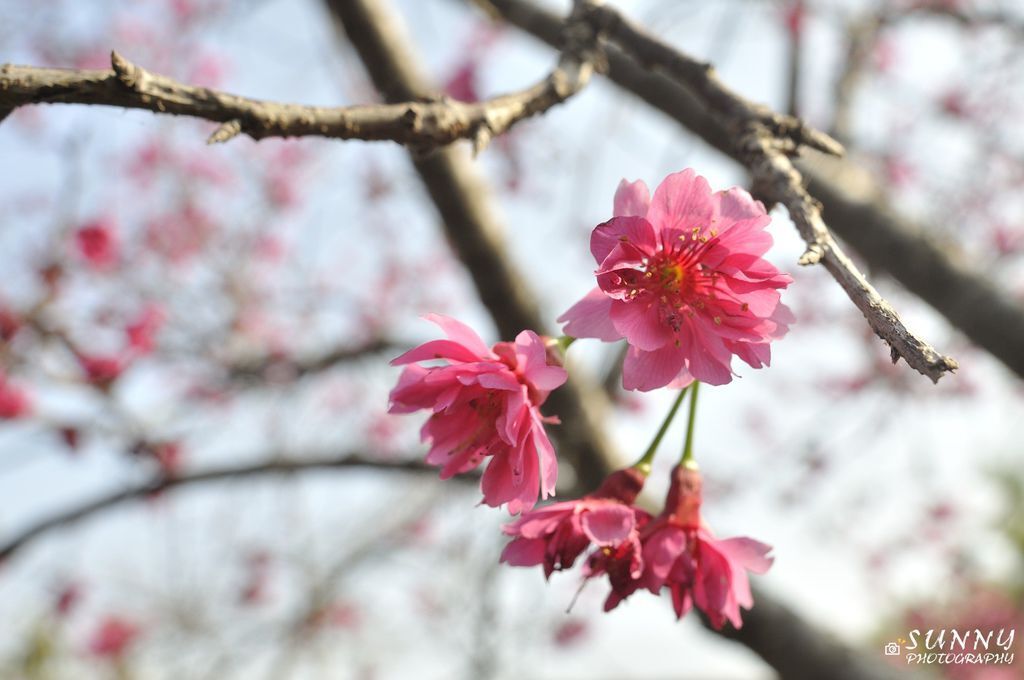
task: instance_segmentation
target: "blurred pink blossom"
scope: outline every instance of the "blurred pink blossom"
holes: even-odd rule
[[[142,633],[141,627],[133,622],[116,615],[110,615],[103,619],[91,636],[88,647],[90,652],[95,656],[113,659],[122,657]]]
[[[119,240],[113,224],[109,219],[99,219],[88,223],[79,228],[75,234],[75,241],[79,254],[89,266],[96,270],[102,271],[111,269],[116,265],[120,257]]]
[[[22,418],[31,413],[32,409],[32,403],[27,391],[9,381],[6,375],[0,370],[0,420],[12,420]]]

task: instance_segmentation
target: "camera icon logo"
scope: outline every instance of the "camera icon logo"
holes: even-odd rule
[[[884,654],[888,656],[900,656],[901,651],[900,645],[896,642],[890,642],[885,645],[884,650]]]

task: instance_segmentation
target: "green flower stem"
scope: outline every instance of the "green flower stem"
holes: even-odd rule
[[[692,390],[692,394],[689,409],[687,430],[682,457],[679,465],[693,469],[697,467],[696,462],[693,457],[693,441],[695,420],[699,383],[698,381],[694,381],[691,386]]]
[[[648,448],[641,458],[632,466],[646,475],[650,473],[651,465],[657,449],[661,441],[674,418],[690,387],[680,390],[679,394]]]
[[[571,336],[564,335],[557,338],[556,343],[564,356],[569,347],[576,341],[576,338]]]

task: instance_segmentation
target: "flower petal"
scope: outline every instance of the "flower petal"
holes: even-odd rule
[[[390,365],[395,366],[422,361],[441,359],[463,362],[478,362],[481,358],[468,348],[463,345],[451,340],[433,340],[422,344],[404,353],[391,361]]]
[[[650,391],[667,385],[678,379],[685,370],[684,365],[685,354],[678,348],[671,344],[658,350],[650,352],[640,350],[635,347],[630,347],[625,359],[623,369],[623,388],[629,390]]]
[[[556,454],[542,422],[539,413],[535,408],[531,415],[533,422],[531,435],[533,448],[538,458],[540,479],[540,486],[541,498],[545,499],[555,495],[558,473],[558,463]]]
[[[773,550],[771,546],[747,537],[736,537],[717,541],[717,548],[745,569],[755,573],[762,574],[767,572],[775,559],[768,554]]]
[[[549,365],[547,350],[542,340],[534,331],[524,330],[516,338],[515,344],[518,367],[522,372],[523,377],[536,389],[546,394],[565,383],[568,377],[567,372],[562,367]]]
[[[632,182],[622,179],[619,184],[614,197],[613,212],[614,216],[632,216],[645,217],[651,202],[649,189],[642,179]]]
[[[611,308],[611,319],[616,329],[632,347],[646,351],[658,350],[674,339],[674,331],[661,319],[660,302],[649,297],[628,301],[615,301]]]
[[[652,593],[657,594],[667,578],[676,560],[682,553],[686,546],[686,536],[684,530],[669,526],[658,530],[649,537],[644,545],[643,558],[646,565],[645,574],[645,585]]]
[[[612,323],[610,317],[612,301],[599,287],[595,287],[583,298],[571,307],[556,320],[560,323],[566,323],[563,332],[567,335],[577,338],[594,338],[607,342],[618,340],[621,336]]]
[[[646,217],[662,238],[662,243],[674,242],[680,235],[689,235],[695,227],[704,228],[709,226],[714,215],[714,207],[711,190],[707,180],[690,168],[666,177],[656,189]]]
[[[581,514],[581,524],[585,534],[595,545],[608,546],[616,545],[626,540],[634,529],[636,524],[634,514],[631,508],[621,504],[610,502],[606,502],[594,506],[588,511]]]
[[[651,223],[641,217],[625,216],[614,218],[597,226],[592,232],[590,245],[592,254],[598,264],[604,266],[605,261],[616,246],[624,245],[631,246],[631,250],[647,253],[652,253],[656,250],[658,243],[655,230]]]
[[[504,549],[499,560],[512,566],[534,566],[544,562],[546,550],[546,540],[538,538],[517,538],[509,543]]]
[[[572,516],[579,501],[575,500],[551,504],[524,514],[517,519],[502,526],[502,530],[504,534],[522,536],[528,538],[540,538],[555,531],[561,523]]]
[[[728,559],[716,549],[712,542],[698,540],[698,560],[700,567],[695,579],[693,588],[695,604],[706,613],[716,629],[721,629],[726,615],[732,620],[731,612],[727,611],[732,585],[732,572]],[[738,609],[735,616],[738,618]]]
[[[507,371],[492,371],[494,372],[483,373],[478,376],[476,381],[480,386],[488,389],[492,389],[508,391],[517,391],[521,390],[522,386],[518,379],[511,373]]]
[[[494,358],[493,354],[476,332],[469,326],[453,318],[438,314],[427,314],[422,318],[439,326],[445,333],[449,339],[462,345],[474,353],[480,358]]]
[[[732,355],[721,338],[715,333],[713,325],[699,315],[691,319],[691,323],[686,325],[686,339],[685,343],[687,370],[697,380],[712,385],[723,385],[732,381],[731,360]]]

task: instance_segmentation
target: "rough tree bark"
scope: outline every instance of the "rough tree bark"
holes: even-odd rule
[[[471,104],[439,96],[427,101],[411,99],[386,105],[361,105],[342,107],[323,107],[253,99],[208,88],[188,85],[149,71],[112,51],[110,70],[55,69],[9,64],[0,65],[0,121],[20,106],[39,104],[83,104],[141,109],[159,113],[199,118],[220,124],[207,139],[209,143],[223,143],[242,133],[252,138],[317,136],[372,141],[393,141],[423,152],[464,138],[472,141],[476,150],[482,149],[492,137],[503,133],[522,120],[541,113],[566,100],[586,85],[592,71],[587,45],[578,40],[546,78],[523,90]]]

